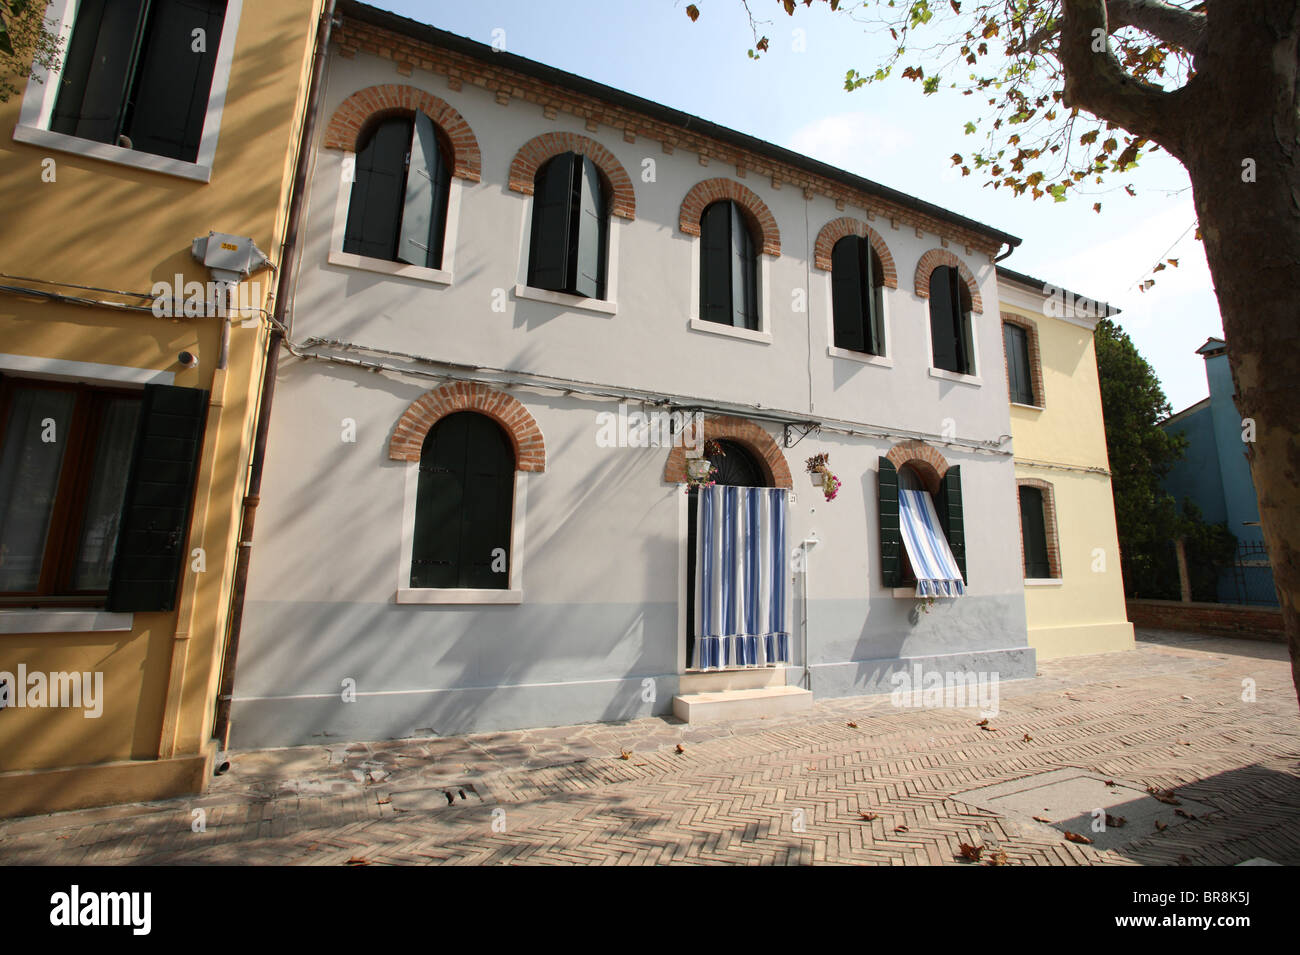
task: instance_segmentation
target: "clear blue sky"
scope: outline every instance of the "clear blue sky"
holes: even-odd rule
[[[866,73],[880,61],[881,38],[819,4],[788,19],[775,0],[752,0],[772,50],[757,62],[746,57],[753,38],[740,0],[695,0],[703,13],[695,24],[685,15],[686,0],[485,0],[453,2],[370,0],[375,5],[488,44],[501,29],[508,50],[799,151],[1020,236],[1024,242],[1005,263],[1008,267],[1124,309],[1119,321],[1157,371],[1175,412],[1207,394],[1203,360],[1193,352],[1210,336],[1222,336],[1222,325],[1203,251],[1190,230],[1195,218],[1187,176],[1176,161],[1155,153],[1130,175],[1096,187],[1098,194],[1061,203],[1014,196],[954,171],[949,156],[972,153],[980,143],[961,131],[978,99],[945,91],[926,98],[911,81],[894,79],[849,93],[843,90],[844,71],[853,66]],[[1180,266],[1160,272],[1152,290],[1140,294],[1138,284],[1163,257],[1179,258]],[[1130,182],[1139,195],[1130,199],[1121,187]],[[1095,200],[1104,203],[1100,216],[1090,208]]]

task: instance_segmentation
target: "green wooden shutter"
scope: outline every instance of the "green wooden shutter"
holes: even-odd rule
[[[835,347],[864,352],[868,348],[864,336],[861,263],[859,244],[862,240],[855,236],[849,236],[839,240],[832,249],[832,304]]]
[[[143,0],[81,0],[60,79],[59,90],[51,121],[50,130],[115,145],[119,135],[147,5]]]
[[[940,265],[932,272],[929,283],[930,296],[929,301],[930,327],[934,367],[955,372],[959,371],[956,347],[954,313],[958,305],[952,300],[952,292],[948,276],[949,268]]]
[[[893,464],[886,457],[879,457],[878,462],[878,488],[880,531],[880,559],[884,587],[890,588],[902,586],[902,538],[899,515],[898,474]]]
[[[412,122],[403,116],[384,121],[372,131],[356,155],[355,176],[351,194],[343,248],[345,252],[390,261],[396,260],[402,216],[402,203],[406,174],[406,156],[412,141]]]
[[[1030,405],[1034,404],[1034,399],[1028,353],[1028,338],[1025,329],[1010,323],[1003,323],[1004,343],[1008,375],[1009,394],[1012,401]]]
[[[598,168],[590,158],[582,157],[580,167],[579,206],[577,219],[576,256],[576,273],[573,277],[573,291],[578,295],[602,300],[605,296],[608,219]]]
[[[700,308],[700,320],[729,324],[733,321],[732,314],[730,208],[727,202],[718,202],[708,207],[701,216]]]
[[[730,211],[731,257],[732,280],[731,285],[731,324],[735,327],[758,330],[757,285],[757,264],[753,238],[737,203],[729,202]]]
[[[417,112],[414,119],[405,179],[405,194],[402,201],[400,233],[396,260],[430,268],[441,268],[443,236],[445,229],[446,199],[445,168],[433,123],[423,112]]]
[[[1024,560],[1024,577],[1031,579],[1046,579],[1052,576],[1047,544],[1043,496],[1042,491],[1038,488],[1022,485],[1019,489],[1019,499]]]
[[[575,173],[578,157],[572,153],[565,153],[549,160],[540,170],[535,181],[534,204],[530,250],[528,284],[535,288],[564,292],[568,285],[571,234],[570,225]]]
[[[967,575],[962,496],[960,473],[960,466],[953,466],[948,469],[941,482],[938,499],[939,518],[952,553],[964,581],[970,583]]]
[[[133,149],[190,162],[196,161],[204,125],[225,13],[226,0],[186,0],[182,2],[154,2],[151,2],[124,120],[124,132],[132,139]],[[194,51],[193,30],[204,30],[204,50]]]
[[[130,475],[127,486],[106,608],[116,612],[168,611],[174,609],[179,577],[186,563],[186,545],[209,396],[206,390],[160,385],[145,386]]]
[[[488,417],[472,414],[466,448],[465,472],[466,476],[465,505],[461,517],[460,568],[460,586],[469,588],[504,589],[508,588],[515,461],[511,445],[499,426]],[[493,570],[494,551],[502,550],[503,571]]]
[[[954,337],[958,363],[958,371],[963,374],[972,374],[974,370],[974,351],[970,293],[961,279],[957,268],[948,268],[951,285],[951,299],[953,306]]]
[[[470,413],[457,413],[443,417],[430,431],[423,444],[420,461],[410,583],[412,588],[452,588],[460,586],[460,527],[465,495],[465,453]]]

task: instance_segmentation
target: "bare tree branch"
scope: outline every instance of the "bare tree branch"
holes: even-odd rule
[[[1106,10],[1110,32],[1129,26],[1140,29],[1165,42],[1194,54],[1200,53],[1206,40],[1206,13],[1176,7],[1160,0],[1106,0]]]
[[[1167,92],[1154,85],[1128,75],[1104,41],[1111,31],[1107,17],[1107,0],[1064,0],[1059,55],[1065,73],[1064,100],[1066,105],[1085,110],[1105,120],[1118,124],[1133,134],[1156,142],[1176,156],[1181,156],[1181,124],[1175,114],[1180,91]]]

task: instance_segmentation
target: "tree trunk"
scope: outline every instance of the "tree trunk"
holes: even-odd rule
[[[1238,411],[1255,423],[1255,442],[1244,443],[1257,493],[1261,523],[1281,605],[1297,693],[1300,698],[1300,443],[1298,439],[1300,390],[1300,124],[1297,59],[1300,48],[1300,0],[1250,0],[1240,6],[1209,5],[1210,31],[1201,71],[1212,80],[1196,90],[1197,120],[1181,139],[1179,153],[1190,173],[1201,232],[1221,311]]]

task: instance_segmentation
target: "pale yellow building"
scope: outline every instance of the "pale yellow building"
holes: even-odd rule
[[[107,5],[101,0],[49,0],[44,17],[64,39],[64,57],[52,75],[39,69],[0,110],[0,679],[0,815],[24,814],[201,791],[213,772],[214,720],[247,479],[272,314],[322,0],[203,0]],[[244,305],[232,315],[213,284],[232,277],[242,282],[227,303]]]
[[[1098,321],[1115,309],[1002,267],[998,274],[1006,372],[1020,513],[1028,639],[1040,659],[1132,649],[1135,635],[1126,613],[1093,335]]]

